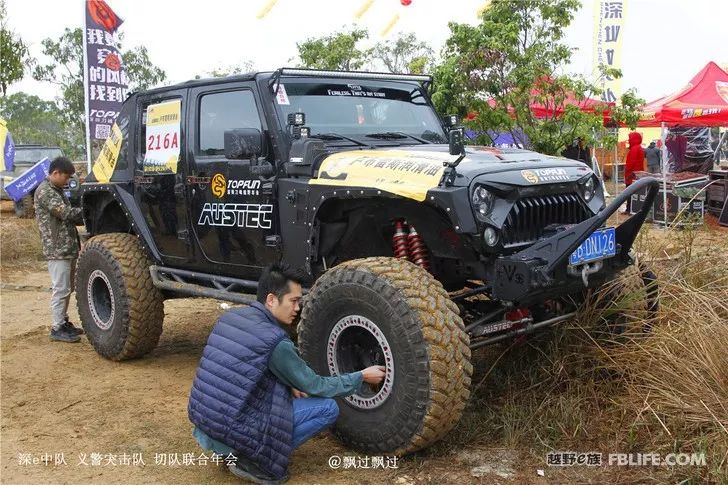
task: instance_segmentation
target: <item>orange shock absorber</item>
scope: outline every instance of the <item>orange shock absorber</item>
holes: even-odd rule
[[[409,255],[407,237],[405,230],[405,221],[399,220],[395,222],[395,232],[393,236],[393,250],[395,257],[407,259]]]
[[[411,262],[420,266],[429,271],[429,261],[427,249],[422,238],[417,232],[414,226],[410,226],[409,234],[407,239],[409,252],[409,258]]]

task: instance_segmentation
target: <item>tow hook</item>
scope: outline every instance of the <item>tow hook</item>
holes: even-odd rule
[[[588,287],[588,276],[592,274],[596,273],[602,269],[603,265],[603,261],[595,261],[597,262],[583,264],[578,266],[568,266],[567,271],[569,275],[577,277],[581,276],[583,282],[585,287]]]

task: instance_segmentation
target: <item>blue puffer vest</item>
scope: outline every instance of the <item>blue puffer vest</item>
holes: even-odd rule
[[[262,470],[280,479],[286,474],[292,449],[292,434],[293,422],[292,403],[288,387],[279,381],[268,368],[268,360],[275,346],[289,335],[276,324],[273,315],[261,304],[257,302],[248,307],[229,311],[221,316],[208,339],[193,382],[188,409],[189,420],[210,437],[229,446],[258,465]]]

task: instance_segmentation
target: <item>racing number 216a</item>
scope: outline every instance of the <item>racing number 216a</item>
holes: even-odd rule
[[[155,150],[166,149],[178,148],[178,133],[167,133],[162,136],[161,134],[153,135],[149,135],[147,142],[147,151]]]

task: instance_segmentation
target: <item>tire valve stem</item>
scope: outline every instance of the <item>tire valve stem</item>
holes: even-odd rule
[[[430,265],[426,247],[422,238],[415,229],[415,227],[410,225],[409,230],[409,234],[407,240],[409,252],[409,257],[410,261],[429,271]]]
[[[407,236],[405,229],[405,222],[401,220],[397,220],[395,223],[395,232],[393,236],[393,250],[395,258],[401,258],[408,259],[409,255]]]

